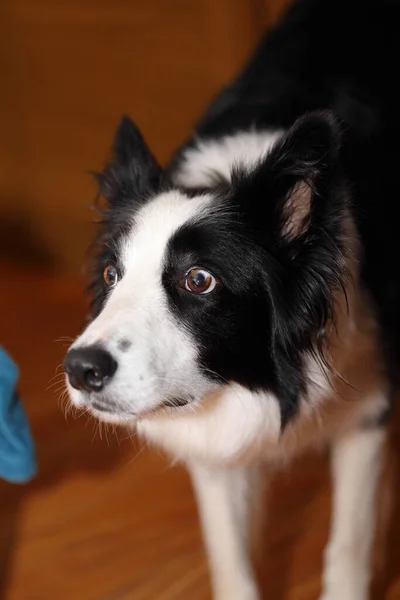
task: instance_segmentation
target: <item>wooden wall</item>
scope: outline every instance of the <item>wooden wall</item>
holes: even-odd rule
[[[0,10],[0,257],[41,261],[60,270],[78,270],[92,232],[92,215],[88,208],[95,195],[95,188],[87,172],[100,167],[107,155],[114,128],[122,112],[131,115],[142,129],[159,159],[165,162],[174,148],[189,132],[193,122],[219,87],[231,78],[256,42],[265,26],[277,19],[288,0],[3,0]]]

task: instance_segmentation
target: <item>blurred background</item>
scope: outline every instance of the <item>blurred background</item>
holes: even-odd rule
[[[246,58],[265,27],[278,19],[288,0],[148,0],[107,0],[55,1],[2,0],[0,17],[1,115],[0,165],[1,186],[0,207],[0,248],[3,255],[11,251],[15,258],[36,260],[54,267],[57,272],[79,270],[91,233],[88,223],[92,216],[87,209],[96,192],[87,171],[100,167],[106,158],[114,129],[121,115],[126,112],[138,123],[160,161],[165,162],[179,143],[188,135],[195,120],[221,85],[229,81]]]
[[[83,324],[86,307],[82,266],[94,228],[89,207],[97,192],[88,172],[101,167],[108,154],[114,129],[122,113],[128,113],[140,127],[158,159],[165,163],[177,145],[190,133],[192,125],[215,93],[235,75],[264,31],[278,21],[289,0],[2,0],[0,11],[0,282],[1,344],[9,351],[21,369],[20,390],[35,438],[40,470],[34,482],[21,487],[0,481],[0,600],[208,600],[211,594],[191,487],[183,468],[170,469],[163,457],[140,446],[123,431],[106,433],[84,417],[66,420],[57,400],[63,388],[60,364],[69,341]],[[310,600],[318,598],[323,546],[327,537],[330,505],[328,476],[324,457],[311,457],[303,468],[279,476],[271,503],[273,519],[268,528],[262,576],[268,598]],[[376,598],[400,598],[398,527],[391,527],[389,562]]]

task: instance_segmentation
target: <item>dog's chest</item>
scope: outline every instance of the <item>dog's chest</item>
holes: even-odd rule
[[[138,425],[138,431],[146,440],[159,446],[178,460],[199,460],[207,462],[226,464],[244,460],[244,457],[252,457],[260,452],[260,448],[269,442],[275,446],[279,438],[281,422],[279,404],[275,397],[265,394],[255,394],[237,385],[231,385],[222,391],[212,394],[203,400],[200,406],[177,411],[140,421]]]

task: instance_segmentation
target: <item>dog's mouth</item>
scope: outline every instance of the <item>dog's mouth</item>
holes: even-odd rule
[[[181,409],[187,406],[196,399],[193,397],[185,398],[176,396],[168,398],[153,408],[138,412],[128,411],[115,403],[111,401],[103,401],[99,399],[92,400],[88,406],[89,410],[100,420],[116,423],[124,423],[146,417],[155,415],[167,409]]]
[[[105,403],[98,401],[93,401],[90,407],[100,412],[112,414],[117,414],[121,413],[121,410],[117,410],[119,409],[114,404],[110,403]]]
[[[189,399],[177,397],[176,397],[166,400],[162,403],[162,406],[169,408],[177,408],[182,407],[188,405],[192,400],[193,402],[194,398],[189,398]]]
[[[125,424],[134,423],[137,417],[136,415],[125,410],[111,402],[103,402],[99,400],[93,400],[86,407],[92,415],[100,421],[113,424]]]

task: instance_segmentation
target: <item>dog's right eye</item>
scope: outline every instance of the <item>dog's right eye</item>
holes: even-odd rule
[[[105,283],[109,287],[114,287],[116,284],[118,280],[118,273],[116,267],[112,264],[110,264],[105,267],[103,274]]]
[[[217,284],[217,280],[212,274],[205,270],[197,267],[194,267],[187,273],[184,280],[179,284],[183,287],[188,291],[195,294],[205,295],[213,291]]]

